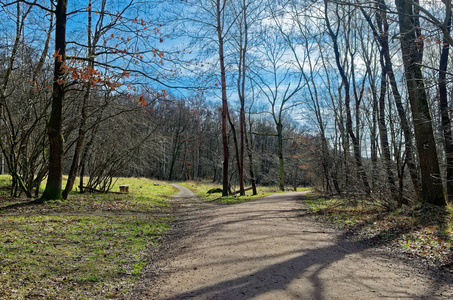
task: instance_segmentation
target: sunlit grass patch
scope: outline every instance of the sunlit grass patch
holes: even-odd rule
[[[10,175],[0,175],[0,207],[2,203],[10,203],[8,198],[10,195],[10,189],[12,184],[12,180]]]
[[[0,280],[3,284],[1,291],[7,298],[20,296],[13,291],[21,291],[23,296],[38,292],[50,296],[56,296],[52,290],[55,289],[54,282],[59,282],[57,289],[59,298],[68,293],[72,287],[82,283],[109,282],[127,279],[128,275],[138,275],[145,264],[143,253],[157,242],[159,238],[169,227],[167,218],[162,217],[158,218],[145,214],[141,215],[103,216],[99,215],[77,216],[64,215],[54,216],[11,216],[3,217],[0,222],[1,233],[0,240]],[[138,270],[137,265],[142,266]]]
[[[330,198],[320,197],[316,195],[310,195],[309,197],[308,195],[304,201],[304,203],[310,207],[312,211],[316,212],[324,210],[330,207],[335,207],[338,203],[337,199]]]
[[[117,298],[129,290],[132,284],[142,272],[148,261],[149,254],[156,251],[162,235],[169,229],[172,218],[167,211],[167,200],[175,193],[175,189],[167,183],[143,179],[133,179],[121,178],[117,184],[130,184],[130,194],[72,194],[67,201],[50,201],[40,205],[30,205],[21,207],[5,208],[0,213],[0,283],[0,299],[12,299],[33,298],[52,299],[56,298],[69,299]],[[2,201],[0,207],[4,207]]]
[[[0,190],[3,190],[9,188],[11,186],[12,180],[10,175],[2,174],[0,174]]]
[[[198,182],[189,181],[180,184],[185,186],[191,190],[196,194],[203,200],[219,204],[235,204],[249,201],[254,200],[273,194],[282,192],[275,186],[257,186],[257,195],[252,195],[252,190],[246,191],[246,196],[241,196],[238,194],[222,197],[222,192],[208,193],[208,191],[216,189],[221,189],[222,185],[209,182]],[[307,190],[310,188],[306,188],[298,190],[301,191]],[[239,189],[238,187],[235,188]]]
[[[40,210],[57,212],[74,211],[80,212],[91,211],[144,211],[149,210],[164,209],[168,206],[167,199],[176,193],[177,189],[165,182],[141,178],[118,178],[111,193],[92,193],[86,192],[82,194],[74,192],[70,194],[67,200],[48,201],[39,206]],[[4,208],[14,204],[24,204],[34,199],[20,198],[12,198],[8,196],[0,197],[0,212]],[[34,211],[36,206],[19,205],[15,210],[24,213],[28,211]],[[123,184],[129,184],[129,193],[125,194],[119,193],[119,186]]]

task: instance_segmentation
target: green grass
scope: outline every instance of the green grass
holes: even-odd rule
[[[73,299],[114,298],[122,295],[129,290],[148,262],[148,256],[157,251],[161,237],[170,227],[171,218],[168,213],[167,199],[177,191],[169,184],[141,178],[120,178],[115,185],[130,184],[130,194],[71,194],[67,201],[52,201],[39,205],[25,205],[29,199],[12,199],[2,195],[0,201],[0,243],[0,299],[42,298],[47,299]],[[8,186],[8,176],[0,176],[0,191]],[[4,208],[12,204],[23,204],[16,207]]]
[[[208,194],[207,192],[212,189],[217,188],[222,188],[221,184],[215,184],[211,182],[199,182],[189,181],[189,182],[180,183],[191,190],[202,199],[210,202],[224,205],[241,203],[249,201],[258,199],[269,195],[282,192],[275,186],[266,186],[268,187],[258,186],[257,189],[257,195],[252,195],[252,190],[246,191],[246,196],[241,196],[238,194],[231,196],[222,197],[221,193],[216,193]],[[308,190],[310,188],[305,188],[297,190],[300,191]]]
[[[314,215],[322,221],[331,223],[340,228],[352,231],[366,239],[378,240],[400,249],[409,256],[423,257],[439,265],[453,267],[453,226],[453,207],[443,208],[427,205],[421,205],[414,207],[401,209],[394,212],[389,212],[365,201],[355,202],[337,198],[321,198],[315,194],[306,198],[305,202],[311,209]]]
[[[11,180],[11,176],[9,175],[0,175],[0,197],[5,196],[9,196],[10,194]]]

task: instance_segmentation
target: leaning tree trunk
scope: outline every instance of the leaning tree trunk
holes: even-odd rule
[[[91,93],[91,83],[86,88],[82,105],[81,118],[79,128],[79,132],[75,146],[73,157],[70,169],[68,175],[68,179],[64,190],[62,194],[63,199],[67,199],[68,196],[74,185],[76,177],[78,172],[79,162],[80,155],[82,151],[85,138],[86,129],[87,107],[87,103],[89,100]]]
[[[417,35],[417,17],[414,13],[412,3],[408,0],[395,0],[399,15],[399,20],[401,47],[402,54],[409,100],[414,124],[416,147],[420,163],[421,175],[421,191],[422,201],[426,203],[442,206],[446,206],[446,201],[441,179],[439,164],[434,136],[426,91],[424,84],[422,71],[420,65],[423,52],[423,46],[422,41]]]
[[[243,172],[241,169],[241,157],[240,155],[238,142],[237,138],[236,129],[233,122],[232,121],[229,112],[228,115],[228,121],[230,125],[232,133],[234,145],[234,149],[236,157],[236,164],[238,171],[238,179],[240,188],[239,191],[240,195],[243,196],[245,195],[244,185],[243,176]]]

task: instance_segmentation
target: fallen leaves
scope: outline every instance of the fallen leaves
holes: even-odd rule
[[[307,200],[307,204],[316,209],[315,215],[322,221],[327,221],[340,228],[345,229],[364,239],[376,242],[386,243],[390,247],[397,248],[409,257],[417,257],[429,260],[435,264],[441,266],[453,266],[453,212],[445,209],[431,206],[423,205],[402,211],[389,213],[382,210],[364,205],[354,206],[341,205],[337,202],[330,199],[319,199],[315,200]],[[323,206],[323,202],[328,204]],[[324,207],[319,210],[318,207]]]

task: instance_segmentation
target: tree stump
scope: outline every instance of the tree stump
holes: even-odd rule
[[[129,191],[129,185],[121,185],[119,186],[120,192],[124,193],[128,193]]]

